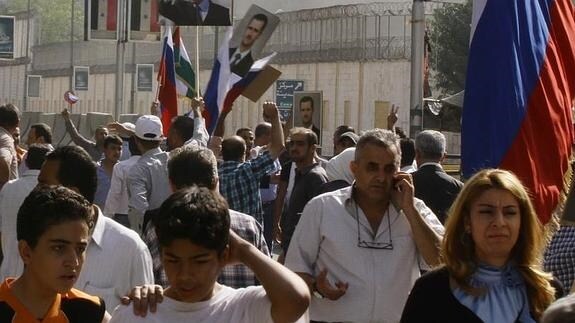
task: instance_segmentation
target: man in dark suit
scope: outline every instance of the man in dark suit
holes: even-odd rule
[[[320,130],[313,122],[314,106],[314,102],[312,97],[308,96],[305,96],[300,99],[299,106],[302,126],[305,128],[310,129],[315,133],[318,139],[321,144],[321,135]]]
[[[171,20],[176,25],[189,25],[198,26],[202,25],[211,26],[231,26],[230,9],[218,4],[217,4],[210,0],[160,0],[159,13],[164,17]]]
[[[256,14],[251,19],[244,32],[239,46],[235,48],[230,48],[230,68],[231,72],[243,77],[248,73],[254,61],[251,51],[251,49],[254,44],[261,35],[268,23],[268,19],[266,15],[262,14]]]
[[[424,201],[427,206],[433,211],[441,222],[445,223],[448,210],[463,186],[463,183],[447,174],[443,169],[440,163],[445,158],[446,152],[446,140],[444,135],[438,131],[430,130],[426,130],[419,133],[416,137],[415,142],[416,156],[415,158],[418,166],[418,170],[412,174],[416,197]]]

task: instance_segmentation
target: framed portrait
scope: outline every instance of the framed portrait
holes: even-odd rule
[[[231,26],[233,18],[233,0],[152,0],[157,2],[157,6],[159,9],[159,20],[161,25],[192,26]]]
[[[27,97],[40,97],[40,89],[41,79],[42,77],[38,75],[28,75],[27,78]]]
[[[292,114],[293,108],[293,102],[294,92],[304,90],[304,80],[277,80],[275,90],[275,100],[278,106],[279,111],[283,122],[291,121]]]
[[[0,16],[0,59],[14,59],[14,30],[15,16]]]
[[[87,91],[88,89],[89,73],[89,67],[85,66],[74,66],[73,74],[74,84],[74,90],[77,91]]]
[[[137,64],[136,69],[137,91],[142,92],[153,92],[153,86],[154,64]]]
[[[235,29],[229,44],[230,56],[230,69],[233,73],[243,77],[248,73],[254,61],[260,58],[262,50],[269,39],[280,22],[279,17],[256,5],[252,5],[244,17]]]
[[[293,95],[293,123],[294,127],[304,127],[313,130],[318,137],[318,140],[321,145],[321,136],[323,109],[323,93],[320,91],[296,91]]]

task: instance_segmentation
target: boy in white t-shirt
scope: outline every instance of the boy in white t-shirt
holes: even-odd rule
[[[229,229],[230,223],[228,206],[224,198],[218,192],[203,188],[194,187],[173,193],[162,205],[156,230],[161,250],[162,261],[170,287],[164,291],[164,301],[158,304],[156,311],[143,318],[135,315],[132,306],[119,306],[113,314],[110,323],[121,322],[143,323],[148,322],[290,322],[298,320],[306,311],[310,301],[309,287],[295,274],[263,254],[249,243],[239,237]],[[218,276],[225,265],[240,262],[244,264],[254,272],[262,285],[240,289],[233,289],[216,282]]]

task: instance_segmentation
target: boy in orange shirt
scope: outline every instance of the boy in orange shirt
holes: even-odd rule
[[[18,249],[24,264],[23,274],[16,279],[9,278],[0,287],[0,322],[27,323],[81,323],[94,323],[107,322],[109,318],[104,303],[100,298],[89,295],[72,288],[81,270],[85,257],[85,252],[90,236],[90,231],[94,224],[91,204],[80,195],[69,189],[59,186],[49,186],[39,185],[24,201],[18,213],[17,226]]]

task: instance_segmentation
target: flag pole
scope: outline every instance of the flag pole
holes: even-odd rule
[[[195,85],[197,96],[201,96],[200,85],[200,43],[199,39],[200,35],[200,30],[201,26],[196,26],[196,55],[195,68],[196,72]]]

